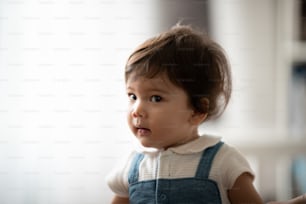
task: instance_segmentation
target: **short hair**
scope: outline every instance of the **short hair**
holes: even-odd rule
[[[129,57],[125,69],[125,80],[127,81],[131,73],[148,78],[153,78],[160,74],[165,74],[173,84],[183,89],[187,94],[191,104],[195,111],[208,114],[206,119],[217,118],[224,111],[230,99],[232,86],[230,66],[224,51],[220,45],[215,42],[204,33],[197,31],[190,26],[182,25],[176,25],[169,30],[154,37],[149,39],[140,45]],[[209,106],[203,106],[203,98],[208,98]]]

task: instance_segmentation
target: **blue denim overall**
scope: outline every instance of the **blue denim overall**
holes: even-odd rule
[[[142,154],[136,154],[132,162],[132,163],[128,178],[129,184],[129,199],[131,204],[204,204],[221,204],[221,196],[216,182],[208,178],[214,156],[215,156],[219,149],[224,143],[220,142],[215,145],[206,149],[202,155],[197,169],[195,177],[172,179],[160,179],[154,180],[138,181],[140,163],[145,156]]]

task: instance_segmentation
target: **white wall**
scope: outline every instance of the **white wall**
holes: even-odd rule
[[[140,0],[117,1],[97,0],[90,1],[74,0],[45,0],[41,1],[27,0],[0,1],[0,204],[91,203],[107,203],[112,195],[105,183],[104,178],[114,165],[118,157],[129,149],[131,137],[125,121],[125,102],[123,70],[126,59],[135,46],[167,25],[162,18],[166,13],[160,14],[161,6],[165,5],[162,10],[166,12],[166,8],[173,9],[179,20],[186,18],[188,22],[200,22],[195,18],[190,18],[173,7],[175,1],[163,2]],[[273,195],[277,189],[278,198],[289,198],[288,189],[281,188],[288,183],[287,176],[281,180],[269,176],[281,177],[286,173],[274,169],[263,174],[267,164],[276,167],[285,167],[291,155],[305,151],[305,143],[289,143],[287,132],[287,106],[288,54],[279,50],[287,50],[288,44],[277,44],[283,40],[279,33],[287,32],[287,27],[281,27],[277,25],[290,24],[289,20],[284,21],[279,17],[288,9],[287,4],[291,0],[213,0],[211,6],[212,20],[209,24],[214,37],[225,49],[232,64],[234,87],[232,99],[223,117],[216,123],[208,123],[203,126],[202,131],[211,132],[222,135],[227,142],[232,143],[247,154],[258,175],[256,184],[266,196]],[[208,2],[192,1],[195,5],[187,7],[191,10],[202,7]],[[275,160],[275,156],[285,156],[287,149],[290,155],[283,160]],[[170,22],[175,23],[176,17],[172,15]],[[261,157],[266,159],[262,164]],[[269,163],[273,158],[275,163]],[[265,179],[270,181],[263,184]]]
[[[259,135],[270,133],[274,134],[277,128],[276,112],[284,110],[277,110],[276,104],[277,84],[276,51],[276,5],[274,0],[257,0],[259,1],[247,0],[234,1],[228,0],[218,0],[216,1],[211,1],[211,7],[212,21],[211,25],[213,34],[216,39],[225,49],[228,55],[232,67],[233,81],[233,95],[227,111],[222,120],[222,124],[226,123],[226,127],[220,127],[233,139],[252,141],[254,135],[258,141]],[[251,136],[244,136],[245,133]]]
[[[129,146],[130,135],[125,123],[125,100],[123,70],[126,59],[135,46],[155,33],[156,13],[154,3],[147,1],[103,1],[55,0],[33,1],[0,1],[0,204],[10,204],[81,203],[107,203],[111,196],[111,192],[106,186],[104,179],[117,159]]]
[[[298,138],[294,137],[290,132],[289,121],[290,108],[288,103],[290,99],[290,77],[293,60],[295,24],[296,1],[282,0],[212,0],[210,6],[212,17],[211,27],[213,35],[216,39],[225,49],[229,57],[232,66],[233,80],[233,94],[232,99],[223,117],[215,124],[211,123],[203,126],[202,131],[210,130],[222,135],[227,142],[232,143],[248,157],[256,173],[256,186],[265,200],[272,199],[284,200],[291,197],[290,165],[294,157],[298,155],[306,155],[306,148],[305,133]],[[304,55],[299,49],[299,56]]]

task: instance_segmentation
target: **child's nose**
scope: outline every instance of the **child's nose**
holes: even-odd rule
[[[133,107],[132,114],[133,117],[143,117],[145,116],[144,103],[140,101],[136,101],[138,102],[135,102]]]

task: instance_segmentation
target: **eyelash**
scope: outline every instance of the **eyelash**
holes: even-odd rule
[[[154,102],[158,102],[162,101],[162,97],[157,95],[154,95],[150,97],[150,101]],[[155,98],[155,99],[158,98],[157,101],[152,100]]]
[[[128,98],[131,100],[136,100],[137,98],[135,94],[129,93],[128,94]]]
[[[155,103],[160,102],[164,99],[160,96],[158,95],[153,95],[150,97],[150,101]],[[137,98],[135,94],[129,93],[128,96],[130,100],[137,100]]]

